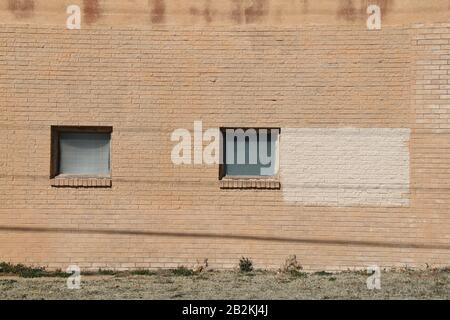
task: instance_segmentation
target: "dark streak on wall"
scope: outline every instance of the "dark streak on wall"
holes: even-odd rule
[[[369,5],[377,5],[380,7],[382,15],[386,15],[390,10],[393,5],[395,0],[359,0],[359,8],[357,8],[353,0],[339,0],[339,7],[337,13],[338,18],[342,18],[346,20],[353,21],[368,16],[367,9]]]
[[[307,14],[309,9],[309,5],[308,0],[303,0],[302,3],[302,13]]]
[[[231,12],[231,19],[235,22],[239,24],[241,24],[243,21],[243,13],[242,0],[232,0],[233,4],[233,8]]]
[[[101,14],[101,9],[98,0],[83,0],[83,6],[84,20],[89,24],[96,22],[99,18]]]
[[[149,5],[151,8],[151,13],[150,18],[152,23],[163,23],[165,20],[166,6],[164,0],[149,0]]]
[[[203,10],[203,15],[206,21],[209,23],[212,21],[212,16],[210,0],[206,0],[206,5],[204,11]]]
[[[32,16],[35,8],[34,0],[8,0],[8,10],[9,10],[14,13],[14,15],[18,18],[26,18]]]
[[[190,10],[189,9],[191,15],[196,16],[203,16],[203,17],[207,23],[208,23],[212,22],[212,18],[213,14],[211,10],[211,7],[210,0],[206,0],[205,6],[204,10],[200,10],[195,7],[191,7]]]
[[[352,0],[339,0],[339,5],[337,13],[338,18],[343,18],[347,20],[353,21],[359,17],[360,11],[356,10],[355,6]]]
[[[395,0],[360,0],[361,2],[361,12],[363,15],[367,14],[367,7],[370,5],[378,5],[380,8],[383,15],[387,14],[390,10],[390,9],[394,4]]]
[[[245,18],[246,23],[252,23],[260,21],[261,17],[267,15],[268,11],[268,0],[252,0],[252,5],[249,7],[245,8],[244,12]]]

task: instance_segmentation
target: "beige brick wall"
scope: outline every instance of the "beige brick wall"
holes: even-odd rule
[[[375,32],[366,31],[365,23],[274,26],[263,24],[181,26],[165,24],[131,26],[110,26],[94,23],[79,30],[65,30],[64,21],[40,25],[37,8],[32,18],[17,17],[17,22],[4,10],[0,16],[9,17],[0,27],[0,260],[64,268],[71,263],[86,268],[154,268],[193,264],[207,257],[213,268],[234,268],[241,256],[250,256],[258,267],[279,268],[288,255],[296,254],[299,261],[307,270],[361,268],[375,264],[382,266],[442,266],[450,264],[450,97],[450,24],[438,23],[392,25]],[[242,126],[281,127],[281,142],[285,129],[316,130],[391,130],[398,133],[395,144],[378,153],[381,161],[401,162],[398,173],[389,165],[378,168],[394,175],[396,182],[355,167],[355,176],[360,178],[359,190],[334,207],[319,189],[312,194],[322,201],[290,201],[284,197],[290,186],[281,184],[281,190],[227,190],[219,188],[217,165],[174,166],[171,162],[171,132],[178,128],[192,129],[195,120],[203,120],[203,127]],[[50,125],[93,125],[112,126],[112,189],[50,187]],[[402,194],[388,194],[383,202],[362,201],[367,190],[367,175],[373,174],[376,182],[387,188],[400,182]],[[280,169],[283,176],[283,158],[302,156],[300,149],[280,156]],[[353,150],[368,152],[355,142]]]
[[[410,129],[362,128],[318,128],[306,129],[288,128],[283,130],[283,137],[280,150],[281,164],[280,170],[283,198],[286,202],[309,205],[348,206],[378,206],[382,207],[399,206],[409,206],[409,180],[410,170],[409,147]]]

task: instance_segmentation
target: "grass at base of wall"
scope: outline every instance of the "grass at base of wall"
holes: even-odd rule
[[[25,278],[54,277],[68,277],[72,274],[64,272],[60,269],[50,271],[43,267],[28,266],[21,264],[15,264],[4,262],[0,262],[0,275],[6,275],[17,276]],[[179,276],[193,276],[200,273],[184,266],[173,269],[161,270],[158,271],[146,269],[137,269],[125,271],[120,271],[109,269],[99,269],[96,271],[88,271],[82,272],[82,275],[99,275],[122,276],[128,276],[132,275],[141,276],[164,275],[172,276],[170,275]]]
[[[43,267],[38,267],[26,266],[22,264],[13,264],[4,262],[0,262],[0,274],[9,275],[13,275],[22,277],[26,278],[49,277],[68,277],[70,274],[63,272],[59,269],[54,271],[48,271]]]
[[[176,276],[185,277],[196,276],[214,271],[210,269],[199,271],[194,270],[184,266],[180,266],[173,269],[161,269],[157,270],[143,269],[134,269],[125,271],[109,269],[99,269],[95,271],[82,271],[81,275],[115,276],[119,277],[136,276]],[[4,262],[0,262],[0,275],[8,275],[26,278],[53,277],[69,277],[72,273],[65,272],[60,269],[54,270],[48,270],[44,267],[34,266],[28,266],[21,264],[15,264]],[[275,271],[273,270],[251,269],[248,271],[239,271],[240,276],[246,276],[250,277],[262,274],[283,274],[289,277],[296,278],[305,278],[311,275],[329,277],[335,275],[349,273],[363,275],[368,275],[367,271],[363,270],[352,270],[337,272],[320,271],[316,272],[306,272],[294,269],[294,270]],[[439,272],[450,273],[450,267],[440,268],[426,268],[426,270],[418,270],[406,267],[389,270],[385,269],[381,272],[414,273],[424,271],[441,273]],[[235,272],[227,270],[223,272]]]

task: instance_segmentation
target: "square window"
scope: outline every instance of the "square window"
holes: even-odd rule
[[[78,186],[77,184],[83,184],[83,186],[94,186],[91,180],[88,182],[82,179],[94,178],[101,179],[110,178],[111,174],[110,146],[112,127],[79,127],[53,126],[52,131],[51,175],[52,178],[73,180],[66,183]]]
[[[110,176],[110,133],[78,132],[61,132],[59,140],[59,174],[70,175],[101,176]]]
[[[219,176],[220,180],[225,180],[232,179],[235,185],[237,180],[257,180],[268,179],[273,181],[278,179],[279,143],[280,128],[221,128],[222,138],[222,160],[223,164],[220,165],[220,172]],[[251,186],[255,187],[255,183],[251,183],[247,181],[246,183],[237,183],[237,185],[242,187]],[[256,183],[256,185],[268,186],[268,183]],[[228,184],[222,183],[222,187]]]

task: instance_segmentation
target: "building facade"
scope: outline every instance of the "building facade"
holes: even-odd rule
[[[168,268],[194,265],[206,260],[212,268],[234,268],[242,256],[251,258],[257,268],[280,268],[287,257],[294,255],[305,270],[345,270],[377,265],[383,267],[440,267],[450,265],[450,6],[447,0],[310,1],[252,0],[195,1],[191,0],[82,1],[4,0],[0,1],[0,261],[59,268],[75,264],[84,269]],[[208,140],[194,135],[200,124],[202,134],[211,128],[277,128],[277,172],[269,178],[227,176],[219,164],[194,160],[196,154],[208,146]],[[105,148],[93,166],[103,174],[90,176],[64,175],[82,163],[93,165],[77,147],[83,133]],[[180,129],[192,133],[192,163],[173,162],[174,132]],[[381,29],[369,30],[367,7],[374,4],[381,9]],[[69,5],[80,7],[80,28],[68,29]]]

